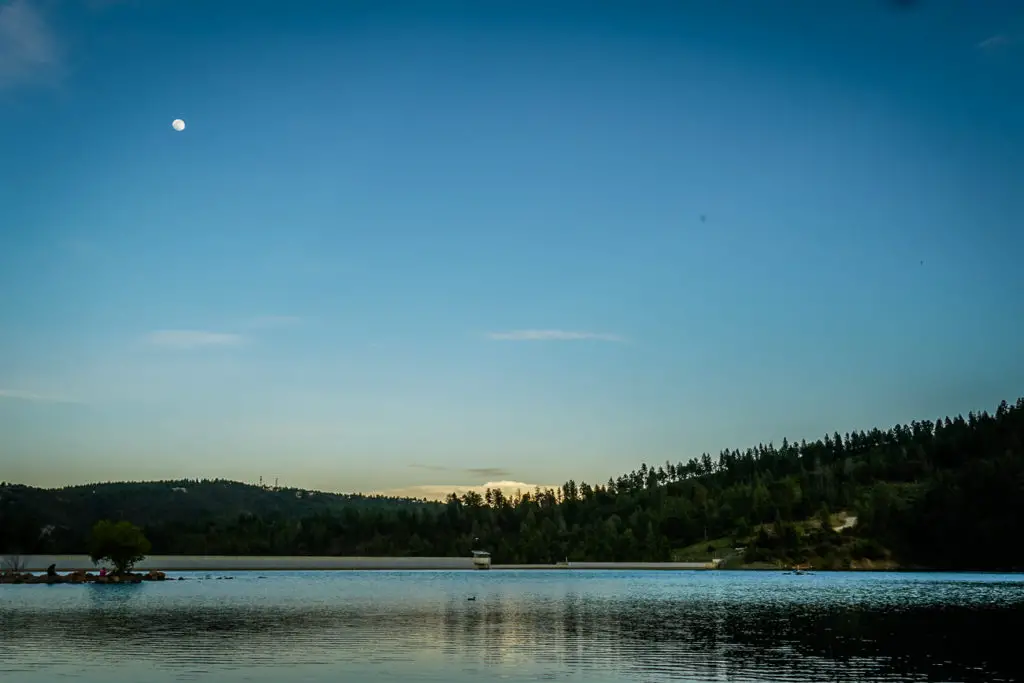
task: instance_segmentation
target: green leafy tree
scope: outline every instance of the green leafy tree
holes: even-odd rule
[[[131,570],[134,565],[144,559],[152,546],[139,527],[127,521],[114,522],[107,520],[95,523],[91,533],[89,554],[95,565],[104,560],[113,564],[116,573],[123,574]]]

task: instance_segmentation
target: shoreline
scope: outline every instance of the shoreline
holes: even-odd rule
[[[144,572],[153,570],[167,572],[264,571],[268,572],[329,570],[336,571],[354,570],[391,571],[433,571],[570,570],[642,570],[669,571],[676,570],[707,571],[715,566],[709,562],[575,562],[567,564],[494,564],[487,570],[475,569],[472,557],[401,557],[307,556],[189,556],[153,555],[136,564],[135,571]],[[19,558],[23,563],[23,571],[44,571],[53,563],[59,573],[79,570],[94,571],[98,568],[87,555],[26,555]]]
[[[730,566],[719,564],[717,570],[712,562],[572,562],[568,564],[492,564],[489,570],[475,569],[472,557],[372,557],[350,556],[204,556],[152,555],[135,565],[134,571],[144,573],[151,571],[170,572],[266,572],[313,571],[590,571],[594,570],[623,571],[709,571],[784,572],[791,571],[791,567],[756,565],[752,566]],[[86,555],[22,555],[1,557],[0,561],[18,557],[23,572],[44,572],[51,563],[60,574],[80,570],[94,573],[100,568]],[[897,565],[890,562],[863,562],[846,569],[830,569],[807,567],[812,573],[848,572],[865,573],[893,572],[954,573],[1018,573],[1022,571],[977,569],[956,571]]]

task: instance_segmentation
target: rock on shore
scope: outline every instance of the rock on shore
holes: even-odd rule
[[[103,576],[79,569],[67,574],[62,574],[49,575],[45,573],[36,575],[29,572],[7,572],[0,575],[0,584],[81,584],[85,583],[108,584],[134,584],[146,581],[163,581],[167,579],[163,572],[152,570],[144,574],[140,573],[110,574]]]

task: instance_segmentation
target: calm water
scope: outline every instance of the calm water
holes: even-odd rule
[[[1022,681],[1018,647],[1008,647],[1024,627],[1024,577],[1008,575],[821,574],[806,576],[742,572],[493,571],[489,572],[341,572],[233,573],[233,581],[187,573],[188,581],[130,586],[0,586],[0,680],[13,683],[66,679],[99,683],[179,681],[508,681],[690,681],[771,682]]]

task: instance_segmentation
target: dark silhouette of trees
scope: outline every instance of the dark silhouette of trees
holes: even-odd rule
[[[551,563],[559,561],[656,561],[672,559],[673,548],[742,546],[744,562],[807,563],[840,569],[857,560],[894,560],[905,566],[951,569],[1024,569],[1024,551],[1019,541],[1024,520],[1024,398],[1011,405],[1003,401],[996,410],[879,429],[828,434],[815,441],[769,443],[674,463],[648,464],[597,485],[571,479],[557,489],[525,492],[510,496],[498,490],[450,496],[443,502],[275,490],[222,481],[124,483],[45,490],[9,485],[0,492],[0,552],[81,552],[89,525],[96,519],[124,519],[142,526],[156,553],[210,554],[383,555],[438,556],[467,555],[476,543],[490,550],[496,563]],[[857,525],[837,533],[827,524],[838,511],[857,516]]]

